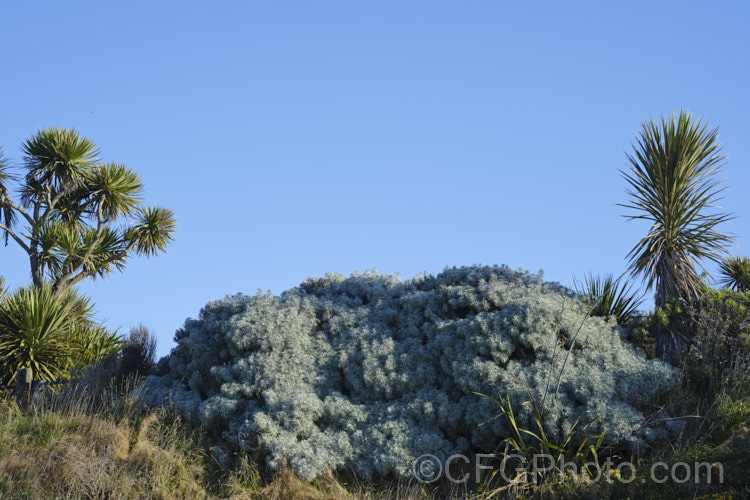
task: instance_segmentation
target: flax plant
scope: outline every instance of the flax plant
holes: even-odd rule
[[[719,284],[733,290],[742,292],[750,290],[750,258],[746,257],[731,257],[720,264],[720,272],[721,276],[719,280]]]
[[[105,356],[118,351],[121,341],[115,332],[110,332],[92,321],[92,308],[89,301],[74,291],[56,294],[48,283],[38,289],[33,287],[23,288],[0,298],[0,381],[4,383],[12,381],[20,368],[31,368],[36,379],[50,381],[68,377],[75,368],[91,364]]]
[[[474,393],[489,399],[498,406],[512,434],[503,440],[498,447],[498,458],[502,457],[501,468],[495,468],[481,480],[481,488],[488,498],[510,489],[523,490],[550,479],[553,474],[563,477],[570,475],[577,477],[587,474],[591,475],[590,464],[595,463],[598,469],[599,461],[598,452],[602,446],[606,430],[596,434],[580,434],[600,420],[598,416],[579,430],[580,418],[577,418],[558,442],[551,441],[544,428],[543,411],[527,387],[511,376],[520,386],[528,398],[523,404],[532,406],[536,430],[526,429],[520,426],[512,406],[510,397],[496,399],[480,393]],[[503,468],[511,457],[519,460],[518,468],[512,478],[507,475],[508,471]],[[492,487],[499,473],[505,479],[511,479],[510,483],[500,487]],[[543,457],[552,463],[545,463],[537,470],[528,468],[530,464],[538,465],[538,459]]]
[[[642,298],[633,293],[631,286],[624,282],[617,280],[610,274],[603,276],[589,275],[584,276],[583,288],[577,292],[583,295],[587,307],[591,308],[591,315],[605,317],[612,316],[616,318],[618,324],[625,325],[632,321],[638,314],[638,308],[642,302]]]

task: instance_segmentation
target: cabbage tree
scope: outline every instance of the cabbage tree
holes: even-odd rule
[[[33,286],[40,290],[45,282],[51,283],[53,291],[65,291],[87,278],[107,275],[116,270],[123,270],[130,254],[150,256],[164,251],[175,230],[175,221],[170,210],[158,207],[147,207],[142,204],[143,185],[137,173],[124,164],[100,161],[96,144],[73,129],[47,128],[37,132],[21,145],[24,156],[18,172],[12,171],[10,162],[0,153],[0,234],[16,242],[28,256]],[[14,181],[19,195],[16,200],[10,193]]]
[[[652,119],[644,123],[634,145],[632,154],[628,154],[628,169],[622,173],[628,185],[629,203],[620,205],[635,212],[626,216],[630,220],[644,220],[652,223],[649,231],[628,254],[630,270],[633,276],[641,276],[648,288],[655,287],[655,304],[657,308],[664,307],[668,298],[688,299],[697,297],[703,284],[698,268],[705,272],[703,261],[721,262],[733,237],[719,230],[721,224],[731,219],[730,215],[714,210],[724,188],[719,187],[721,180],[716,177],[726,157],[721,152],[717,128],[709,129],[705,123],[682,110],[677,116],[673,114],[656,122]],[[679,342],[670,338],[670,332],[660,330],[657,340],[657,349],[661,355],[670,355],[679,350]]]

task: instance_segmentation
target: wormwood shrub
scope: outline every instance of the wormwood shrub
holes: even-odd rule
[[[331,469],[347,468],[365,479],[392,474],[405,478],[411,476],[413,460],[426,453],[445,461],[451,454],[493,450],[510,433],[505,419],[493,419],[498,409],[492,402],[473,393],[504,394],[518,411],[517,424],[528,429],[535,418],[521,387],[525,387],[541,402],[550,370],[557,375],[562,367],[562,356],[552,357],[554,348],[567,350],[586,313],[584,303],[566,288],[543,281],[541,276],[499,267],[448,268],[437,276],[423,275],[403,282],[396,276],[368,272],[347,278],[334,273],[305,283],[278,296],[259,293],[255,296],[237,295],[207,304],[196,319],[188,319],[176,336],[178,344],[158,366],[159,375],[148,377],[144,400],[156,406],[171,400],[189,419],[223,435],[226,456],[240,449],[262,459],[273,469],[279,469],[285,459],[299,476],[308,481]],[[606,429],[609,441],[636,446],[657,435],[649,427],[633,433],[644,420],[637,406],[676,380],[675,370],[658,360],[650,360],[625,340],[625,331],[602,318],[588,318],[579,333],[558,386],[546,399],[543,427],[550,440],[561,440],[578,419],[588,422],[598,416],[596,433]]]

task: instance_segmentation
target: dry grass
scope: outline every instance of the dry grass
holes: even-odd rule
[[[0,498],[106,498],[117,499],[140,498],[200,498],[206,496],[202,482],[204,469],[190,436],[186,436],[179,421],[163,411],[152,413],[141,419],[116,423],[104,418],[72,412],[46,412],[34,414],[23,414],[14,403],[3,401],[0,415]]]
[[[166,499],[221,498],[275,500],[345,500],[354,499],[377,500],[424,500],[436,498],[461,498],[467,496],[457,491],[395,481],[374,484],[363,482],[352,476],[328,474],[310,484],[298,479],[287,465],[275,473],[262,470],[246,456],[235,457],[235,465],[229,470],[220,469],[209,451],[211,445],[199,430],[184,422],[176,411],[162,409],[149,411],[140,405],[132,384],[125,391],[104,385],[95,386],[83,384],[69,387],[40,399],[32,407],[22,410],[9,395],[0,396],[0,499],[79,499]]]

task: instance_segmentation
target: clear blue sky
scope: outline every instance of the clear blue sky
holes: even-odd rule
[[[253,294],[259,288],[277,293],[332,270],[347,275],[372,268],[410,278],[421,271],[437,273],[448,265],[503,264],[532,271],[544,268],[545,278],[570,286],[586,272],[620,274],[626,267],[625,255],[648,228],[620,217],[626,187],[618,172],[643,119],[684,108],[710,119],[718,128],[727,155],[724,209],[739,217],[724,228],[740,236],[731,251],[750,255],[750,114],[749,5],[745,2],[448,2],[431,0],[407,2],[99,2],[9,2],[0,7],[0,44],[2,56],[0,143],[10,158],[20,160],[19,144],[41,126],[75,127],[99,144],[104,160],[125,162],[143,176],[148,202],[173,209],[179,222],[175,241],[164,256],[132,259],[127,271],[82,288],[94,298],[101,319],[124,332],[141,321],[157,332],[160,356],[169,352],[173,333],[208,301],[239,292]],[[0,271],[14,287],[29,282],[28,262],[13,243],[0,250]]]

